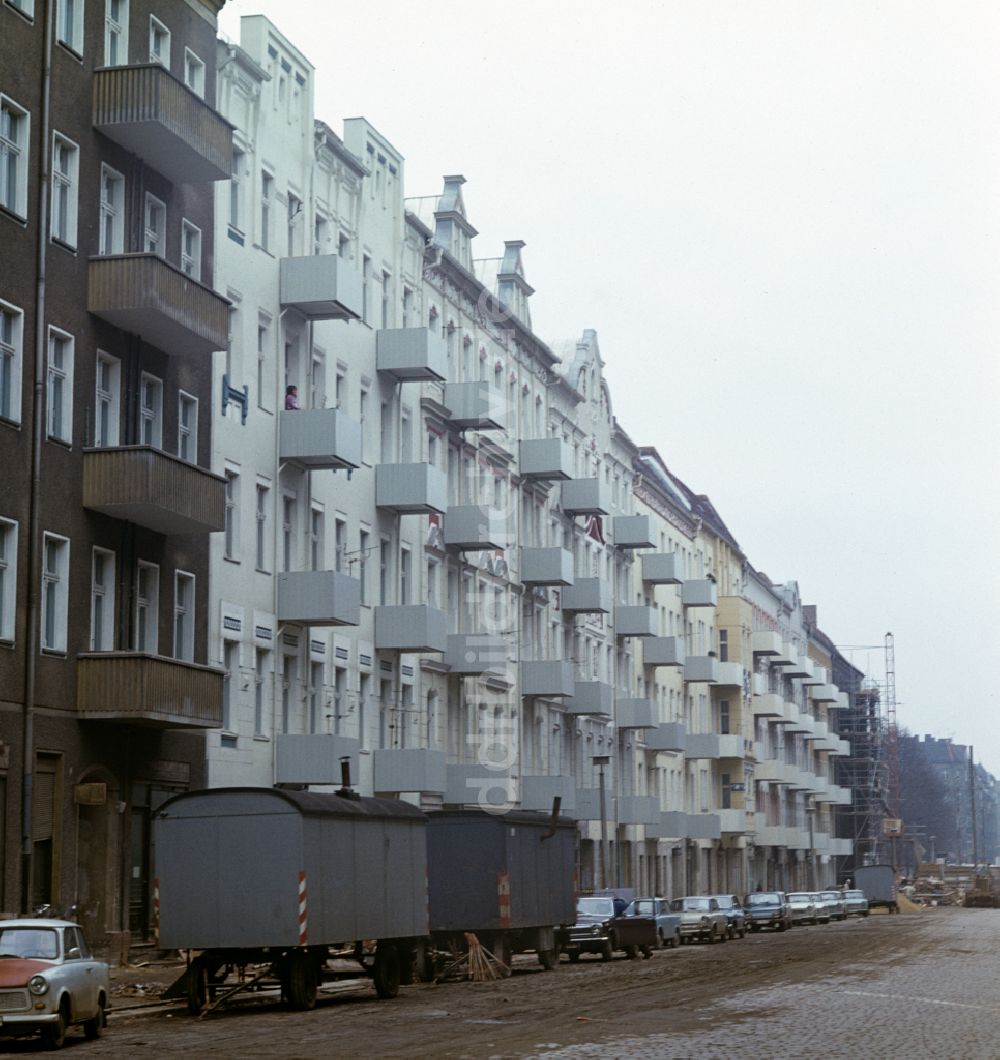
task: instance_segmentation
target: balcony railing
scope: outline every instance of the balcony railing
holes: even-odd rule
[[[644,666],[671,666],[684,667],[686,658],[686,651],[683,637],[673,636],[671,637],[657,637],[647,638],[642,641],[642,661]]]
[[[120,329],[138,335],[146,342],[169,355],[206,355],[228,348],[229,320],[229,304],[227,300],[152,252],[101,256],[89,259],[87,310]]]
[[[363,305],[363,283],[360,273],[346,260],[334,254],[282,258],[279,267],[279,297],[282,307],[295,309],[308,319],[315,320],[339,319],[344,321],[361,317]]]
[[[718,659],[713,656],[696,656],[688,655],[685,660],[684,671],[684,681],[688,683],[716,683],[718,676]]]
[[[448,666],[450,673],[460,675],[474,675],[504,672],[507,664],[508,644],[506,638],[498,634],[474,633],[448,634],[444,663]]]
[[[278,622],[308,625],[339,626],[357,626],[360,620],[360,580],[345,574],[330,570],[285,572],[277,574]]]
[[[660,723],[655,729],[646,730],[644,734],[644,741],[647,749],[658,751],[668,751],[678,753],[684,753],[686,746],[686,731],[683,723],[679,722]]]
[[[444,403],[449,410],[448,420],[455,427],[462,429],[475,429],[480,430],[503,429],[505,425],[505,400],[485,381],[472,380],[464,382],[445,384]]]
[[[654,637],[657,633],[658,621],[658,613],[656,608],[639,605],[620,605],[615,607],[614,618],[614,628],[616,636],[624,636],[646,638]]]
[[[93,124],[96,129],[176,184],[229,180],[232,167],[232,126],[211,107],[159,63],[97,69],[93,75]]]
[[[680,584],[684,581],[683,566],[683,557],[678,553],[653,553],[641,555],[640,559],[642,580],[651,584]]]
[[[610,491],[603,479],[595,477],[565,480],[561,485],[561,506],[564,514],[572,516],[581,515],[606,515],[610,510]]]
[[[484,505],[449,506],[444,517],[443,535],[446,548],[458,551],[477,551],[503,549],[507,544],[507,533],[505,523],[505,513]]]
[[[425,327],[378,330],[376,334],[376,366],[378,370],[400,381],[442,380],[446,378],[448,369],[447,350],[445,340]]]
[[[658,723],[656,719],[657,712],[655,700],[648,698],[615,698],[615,719],[618,729],[655,729]]]
[[[376,506],[396,511],[402,514],[425,513],[443,513],[447,508],[448,483],[445,473],[424,463],[380,464],[376,466]]]
[[[83,455],[83,506],[87,509],[142,526],[165,535],[207,533],[225,529],[225,480],[211,472],[147,445],[111,448],[85,449]]]
[[[575,681],[572,663],[566,660],[521,661],[521,692],[522,696],[573,697],[575,690]]]
[[[405,792],[443,795],[447,786],[447,769],[445,753],[437,750],[412,748],[408,749],[384,748],[375,750],[373,754],[373,789],[377,795],[395,795]]]
[[[110,721],[160,729],[175,728],[199,729],[220,728],[223,717],[223,692],[224,672],[220,669],[145,653],[123,652],[83,654],[77,657],[77,714],[81,719]]]
[[[612,597],[610,585],[600,577],[576,579],[574,584],[563,589],[561,595],[561,605],[563,613],[609,613],[612,609]]]
[[[560,437],[547,438],[522,440],[520,444],[520,455],[519,472],[523,478],[544,481],[558,481],[572,478],[572,454],[567,445]]]
[[[521,551],[521,561],[520,576],[522,583],[546,586],[572,586],[575,580],[573,555],[570,550],[557,546],[540,548],[534,547],[524,547]]]
[[[414,653],[445,653],[448,647],[447,616],[443,610],[426,605],[383,605],[375,607],[375,650],[390,650]]]
[[[686,607],[717,607],[717,583],[711,579],[696,579],[685,581],[682,586],[681,593],[682,605]]]
[[[654,534],[651,517],[647,515],[633,515],[631,516],[615,516],[612,521],[612,534],[614,546],[622,548],[645,548],[654,547]]]
[[[355,468],[361,466],[361,425],[337,408],[321,409],[281,411],[280,416],[280,460],[295,462],[311,470]]]
[[[563,709],[567,714],[582,715],[597,715],[609,717],[614,713],[614,688],[609,684],[597,680],[584,682],[576,681],[574,687],[574,696],[565,702]]]

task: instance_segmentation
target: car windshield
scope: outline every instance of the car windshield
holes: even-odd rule
[[[588,916],[614,916],[614,906],[611,898],[580,898],[577,904],[577,914]]]
[[[696,911],[701,912],[708,911],[710,907],[708,898],[692,897],[676,899],[671,901],[671,910],[678,911]]]
[[[820,893],[819,897],[826,901],[839,901],[841,896],[837,891],[826,891]]]
[[[53,960],[58,957],[59,947],[57,931],[46,928],[25,928],[9,928],[0,930],[0,958],[37,958]]]
[[[773,892],[756,892],[747,896],[747,905],[769,905],[779,903],[780,899],[777,893]]]

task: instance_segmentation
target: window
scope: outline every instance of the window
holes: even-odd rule
[[[323,676],[323,662],[312,661],[310,664],[309,707],[308,732],[315,733],[320,731],[320,719],[322,708]]]
[[[267,391],[267,358],[271,342],[270,333],[271,317],[261,312],[258,319],[257,338],[257,398],[258,406],[263,409],[268,408],[265,399]]]
[[[369,393],[366,389],[362,388],[360,392],[359,401],[359,420],[361,431],[361,454],[363,463],[367,457],[366,434],[366,422],[369,400]]]
[[[90,649],[96,652],[114,650],[115,570],[115,553],[95,546],[92,557],[91,618],[91,628]]]
[[[136,596],[135,641],[137,651],[158,654],[158,612],[159,566],[140,560],[137,565]]]
[[[201,230],[186,220],[182,221],[181,268],[184,273],[196,280],[201,280]]]
[[[325,253],[329,237],[328,233],[329,225],[326,218],[317,213],[314,220],[313,254],[320,255]]]
[[[270,234],[271,212],[274,183],[273,178],[268,172],[262,170],[261,177],[260,231],[260,246],[267,252],[270,248]]]
[[[238,521],[237,517],[239,498],[239,473],[226,467],[225,474],[225,511],[224,534],[224,554],[227,559],[238,561]]]
[[[74,340],[72,336],[50,327],[48,342],[47,399],[47,429],[49,438],[71,444],[72,438]]]
[[[719,658],[721,662],[725,662],[729,660],[728,649],[728,631],[723,629],[719,631]]]
[[[166,208],[164,203],[151,194],[146,193],[144,208],[144,250],[164,258],[166,250]]]
[[[298,243],[297,235],[301,228],[303,204],[301,199],[290,191],[287,194],[287,256],[293,256],[297,253]]]
[[[10,99],[0,96],[0,205],[18,216],[25,217],[27,213],[27,176],[29,133],[29,115]]]
[[[99,254],[105,255],[122,253],[124,248],[124,179],[121,174],[106,165],[102,165],[101,174]]]
[[[0,519],[0,640],[13,642],[15,633],[17,553],[18,524],[10,520]]]
[[[182,571],[176,571],[174,591],[174,632],[173,653],[175,658],[187,661],[193,661],[194,649],[195,597],[195,575]]]
[[[256,533],[255,566],[257,570],[264,572],[268,571],[267,562],[267,548],[268,536],[267,513],[269,502],[269,486],[259,483],[256,486],[256,507],[255,511]]]
[[[321,508],[313,507],[310,513],[310,525],[309,529],[310,545],[310,566],[312,570],[319,571],[324,569],[324,557],[325,543],[324,539],[325,523],[325,517],[324,512]]]
[[[180,458],[191,463],[197,463],[198,435],[198,399],[180,390],[178,404],[178,440],[177,453]]]
[[[362,604],[367,604],[368,600],[367,587],[367,565],[370,534],[362,530],[359,535],[359,570],[360,592],[360,600]]]
[[[405,328],[411,326],[411,316],[413,305],[413,291],[408,287],[404,287],[402,294],[402,326]]]
[[[242,232],[242,186],[241,181],[243,172],[245,157],[242,151],[234,147],[232,153],[232,159],[229,204],[229,226]]]
[[[390,323],[391,307],[390,303],[391,283],[391,277],[389,271],[383,271],[382,276],[382,295],[381,318],[381,326],[384,330],[390,327]]]
[[[169,29],[158,19],[150,15],[150,48],[149,61],[163,64],[169,71],[170,65],[170,58],[171,36]]]
[[[34,16],[34,0],[5,0],[9,5],[23,14],[29,19]],[[2,835],[2,826],[0,826],[0,835]]]
[[[184,83],[199,97],[204,98],[205,92],[205,64],[190,48],[185,48],[184,61]]]
[[[162,395],[163,387],[161,379],[142,372],[140,386],[140,444],[157,448],[162,448]]]
[[[370,297],[371,261],[369,256],[363,255],[362,278],[362,321],[367,324],[369,321]]]
[[[83,34],[84,0],[57,0],[56,11],[56,37],[59,42],[64,44],[74,51],[78,56],[83,54]]]
[[[105,31],[105,55],[104,66],[126,65],[128,61],[128,0],[106,0]]]
[[[326,407],[326,354],[316,346],[313,351],[311,361],[310,384],[310,409],[321,409]]]
[[[65,652],[67,647],[67,610],[70,542],[66,538],[46,533],[43,540],[42,609],[41,621],[42,637],[42,650]]]
[[[223,644],[223,666],[224,672],[222,726],[223,731],[233,731],[233,693],[235,686],[234,678],[238,678],[239,654],[239,642],[226,640]]]
[[[270,666],[269,657],[271,653],[262,648],[258,648],[254,658],[253,691],[253,736],[263,736],[267,734],[264,725],[265,684]]]
[[[23,359],[23,314],[21,310],[7,303],[0,302],[0,417],[16,423],[20,422],[21,414],[21,375]]]
[[[120,367],[120,360],[98,350],[96,367],[94,443],[95,447],[113,447],[119,444]]]
[[[346,521],[339,519],[335,519],[335,565],[334,569],[338,572],[344,572],[344,562],[346,547]]]
[[[50,236],[70,247],[75,247],[77,238],[78,161],[79,157],[78,146],[58,133],[53,133],[53,140]]]
[[[282,571],[291,571],[294,558],[294,542],[296,527],[296,498],[294,493],[285,493],[282,498]]]
[[[730,702],[727,700],[720,700],[719,705],[720,728],[719,732],[724,735],[731,733],[731,723]]]
[[[338,237],[338,246],[337,250],[338,256],[342,259],[348,259],[350,256],[350,237],[344,233],[340,233]]]
[[[390,543],[385,539],[381,539],[379,547],[379,604],[384,605],[389,604]]]
[[[411,551],[406,548],[402,548],[400,554],[400,586],[399,603],[404,606],[410,602],[410,594],[412,573],[411,556]]]

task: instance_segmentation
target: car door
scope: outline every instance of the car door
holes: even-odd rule
[[[79,927],[70,927],[64,931],[64,958],[69,989],[72,997],[73,1019],[80,1020],[90,1018],[95,1014],[97,1005],[98,983],[98,963],[92,957]],[[79,955],[69,956],[72,951]]]

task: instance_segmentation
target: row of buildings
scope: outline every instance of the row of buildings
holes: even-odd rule
[[[313,114],[314,66],[267,18],[244,17],[239,42],[217,40],[215,0],[3,1],[0,12],[0,460],[0,910],[75,901],[92,935],[147,934],[152,907],[151,814],[172,793],[205,785],[339,785],[345,764],[359,791],[400,797],[423,807],[560,808],[580,822],[580,887],[622,886],[659,894],[832,884],[851,857],[850,792],[836,766],[852,752],[836,725],[857,679],[790,582],[777,584],[753,566],[710,501],[677,477],[656,448],[637,443],[614,415],[596,332],[555,347],[534,333],[521,240],[478,252],[459,174],[419,199],[404,196],[404,156],[365,118],[345,121],[341,135]]]

